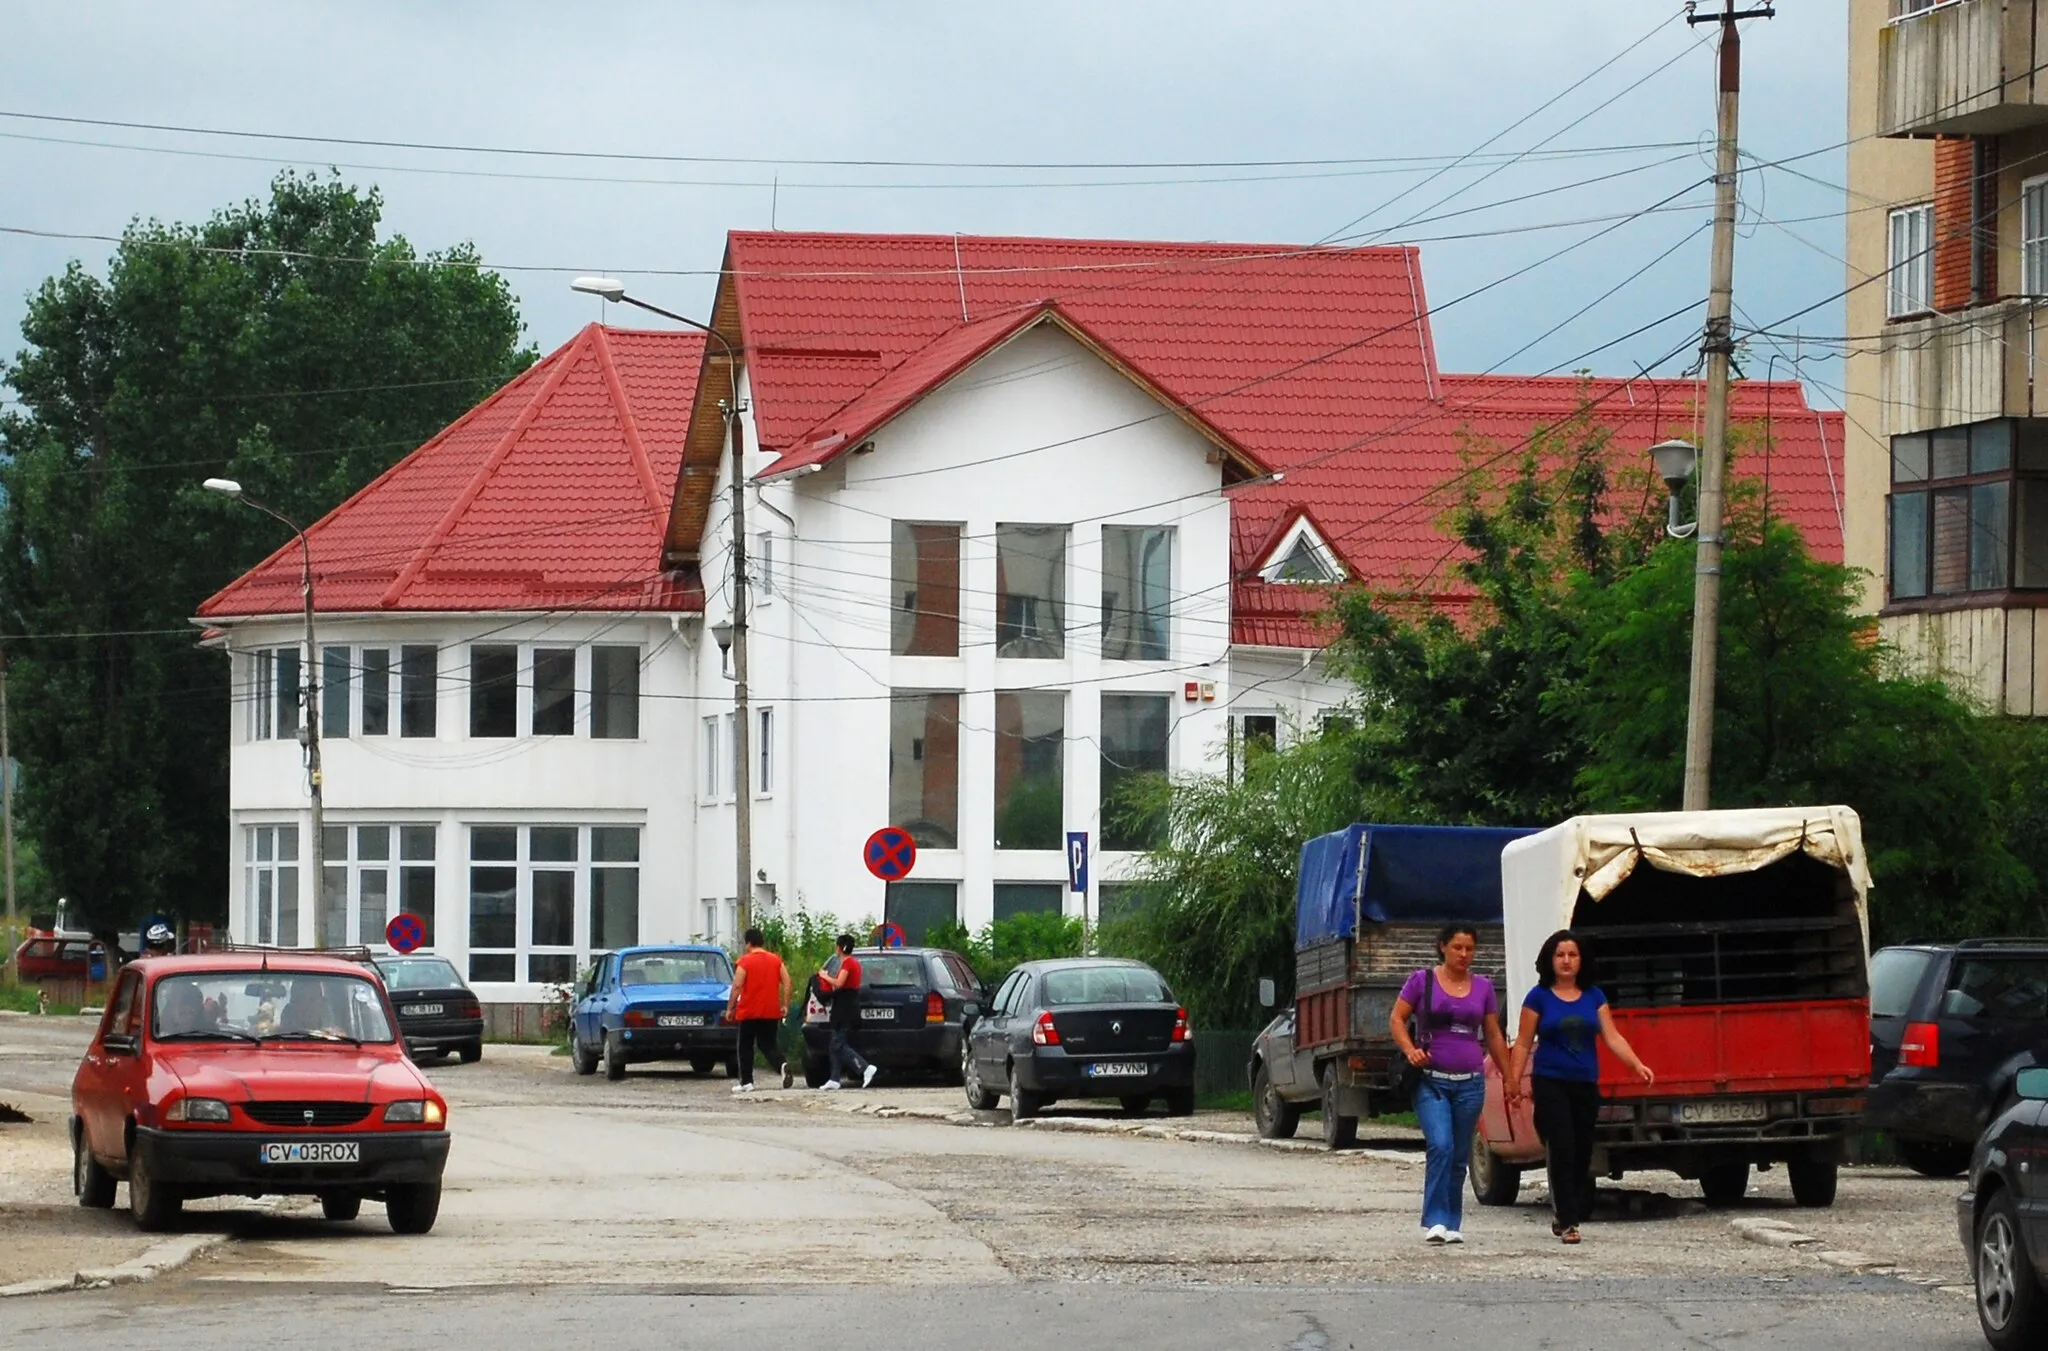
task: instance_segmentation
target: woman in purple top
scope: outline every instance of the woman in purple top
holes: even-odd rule
[[[1490,1054],[1508,1086],[1509,1053],[1501,1030],[1498,1000],[1490,981],[1471,972],[1477,945],[1477,930],[1465,924],[1447,925],[1437,937],[1441,964],[1415,972],[1402,987],[1390,1017],[1391,1036],[1410,1063],[1422,1072],[1414,1092],[1414,1110],[1426,1143],[1426,1168],[1422,1220],[1426,1242],[1461,1243],[1462,1196],[1471,1139],[1485,1099],[1483,1068]],[[1414,1036],[1407,1026],[1411,1017],[1417,1022]]]

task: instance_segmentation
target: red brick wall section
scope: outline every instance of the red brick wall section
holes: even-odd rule
[[[1932,304],[1937,311],[1948,312],[1966,308],[1972,301],[1975,151],[1972,137],[1937,137],[1935,143],[1933,216],[1934,240]]]

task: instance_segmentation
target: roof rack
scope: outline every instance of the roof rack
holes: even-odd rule
[[[2048,937],[2001,936],[1997,937],[1969,938],[1957,941],[1954,945],[1957,949],[1975,949],[2005,947],[2048,947]]]
[[[209,948],[209,952],[259,954],[266,956],[326,957],[368,965],[373,963],[374,955],[369,947],[362,945],[348,945],[325,947],[286,946],[240,942],[232,939],[218,940]]]

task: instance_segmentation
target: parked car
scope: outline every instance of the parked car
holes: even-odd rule
[[[2048,1216],[2043,1216],[2036,1163],[2048,1150],[2048,1067],[2029,1067],[2015,1075],[2013,1101],[1993,1119],[1973,1149],[1969,1170],[1969,1188],[1957,1201],[1958,1230],[1973,1273],[1981,1327],[1988,1342],[1999,1351],[2048,1346]]]
[[[312,954],[241,952],[142,959],[123,970],[73,1082],[74,1189],[81,1206],[108,1209],[124,1179],[136,1224],[149,1232],[172,1226],[186,1200],[218,1195],[317,1195],[329,1220],[354,1220],[364,1198],[382,1200],[394,1232],[425,1234],[436,1220],[449,1144],[446,1103],[405,1054],[386,990],[362,964]]]
[[[1945,1177],[1963,1172],[1985,1127],[2017,1099],[2017,1075],[2029,1066],[2048,1065],[2048,939],[1990,939],[1884,948],[1872,957],[1872,1082],[1867,1098],[1865,1124],[1888,1134],[1903,1163],[1926,1176]]]
[[[484,1023],[479,1000],[447,958],[408,955],[377,958],[374,963],[392,998],[407,1047],[414,1055],[457,1053],[463,1063],[473,1063],[481,1059]]]
[[[1296,1134],[1302,1114],[1315,1104],[1308,1091],[1315,1086],[1298,1082],[1295,1036],[1296,1010],[1290,1006],[1274,1017],[1255,1039],[1247,1068],[1248,1079],[1253,1100],[1254,1123],[1260,1137],[1270,1139],[1290,1139]]]
[[[67,979],[90,980],[94,956],[98,956],[103,976],[112,971],[116,963],[110,960],[105,944],[89,938],[45,935],[30,937],[16,948],[15,957],[19,978],[23,980]]]
[[[994,1107],[1001,1095],[1009,1096],[1013,1120],[1029,1119],[1060,1098],[1118,1099],[1127,1113],[1141,1111],[1154,1099],[1163,1098],[1169,1115],[1192,1115],[1195,1104],[1194,1079],[1195,1052],[1189,1018],[1162,977],[1150,967],[1137,961],[1077,958],[1030,962],[1016,968],[1002,984],[984,1014],[968,1029],[962,1077],[969,1106],[982,1110]]]
[[[849,1042],[860,1055],[884,1071],[934,1071],[956,1086],[960,1083],[964,1029],[979,1017],[988,992],[963,956],[945,949],[918,947],[855,948],[855,956],[862,966],[863,983],[853,994],[859,1009],[859,1025],[849,1031]],[[829,1080],[830,1010],[814,985],[806,994],[803,1034],[803,1073],[808,1086],[815,1088]],[[836,975],[840,959],[835,952],[823,969]]]
[[[729,1078],[737,1075],[738,1027],[724,1017],[734,970],[727,952],[714,945],[635,946],[599,956],[577,990],[571,1022],[570,1047],[573,1067],[580,1076],[593,1074],[601,1061],[609,1080],[623,1079],[628,1064],[662,1060],[686,1059],[697,1074],[708,1074],[721,1062]]]

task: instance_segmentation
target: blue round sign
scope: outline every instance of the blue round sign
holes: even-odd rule
[[[402,912],[391,919],[385,930],[386,943],[397,953],[408,954],[422,946],[426,940],[426,932],[424,922],[414,914]]]
[[[872,875],[886,882],[900,880],[908,876],[914,867],[917,852],[915,843],[910,833],[900,827],[888,826],[874,832],[867,840],[863,852],[863,861]]]
[[[879,947],[900,948],[906,945],[906,933],[900,925],[893,922],[886,922],[878,926],[876,935]]]

